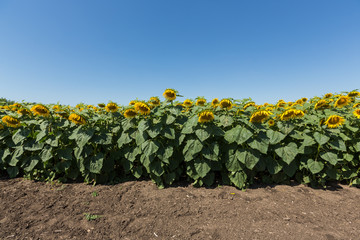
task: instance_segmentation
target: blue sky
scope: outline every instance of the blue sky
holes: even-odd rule
[[[80,102],[94,104],[111,100],[124,105],[136,98],[146,100],[152,96],[161,96],[165,88],[175,88],[185,97],[181,99],[203,96],[209,100],[215,97],[240,99],[250,97],[258,103],[273,102],[281,98],[289,101],[304,97],[311,97],[329,92],[349,91],[360,87],[360,0],[304,0],[300,1],[278,0],[257,0],[251,1],[231,0],[135,0],[121,1],[65,0],[61,1],[45,0],[1,0],[0,5],[0,75],[1,97],[19,101],[69,104],[74,105]]]

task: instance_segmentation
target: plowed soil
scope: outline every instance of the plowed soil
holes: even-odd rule
[[[360,239],[360,189],[341,185],[326,190],[316,189],[301,185],[256,186],[244,191],[228,186],[222,186],[214,188],[196,188],[190,185],[171,187],[160,190],[150,181],[128,182],[115,185],[86,185],[81,183],[67,184],[55,184],[19,179],[0,179],[0,239],[112,239],[254,239]]]

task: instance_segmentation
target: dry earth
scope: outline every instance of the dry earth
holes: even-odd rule
[[[288,186],[284,185],[268,186],[258,186],[242,191],[230,186],[224,186],[213,188],[195,188],[190,185],[177,186],[159,190],[151,181],[127,182],[111,186],[105,185],[92,186],[80,183],[68,184],[56,184],[36,182],[18,178],[18,179],[0,179],[0,239],[112,239],[306,239],[360,239],[360,189],[342,185],[338,185],[330,190],[315,189],[301,185]]]

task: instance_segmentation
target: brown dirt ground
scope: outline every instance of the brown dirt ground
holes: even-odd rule
[[[36,182],[18,178],[19,179],[0,179],[0,239],[157,239],[329,239],[360,239],[360,189],[342,185],[338,185],[330,190],[313,189],[302,185],[294,185],[258,186],[242,191],[230,186],[224,186],[213,188],[197,188],[187,185],[172,187],[160,190],[150,181],[128,182],[110,186],[106,185],[86,185],[82,183],[66,184],[57,184]],[[86,219],[85,213],[101,216],[91,221]]]

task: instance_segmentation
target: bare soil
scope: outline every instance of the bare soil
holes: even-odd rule
[[[82,183],[60,184],[36,182],[19,178],[17,179],[0,179],[0,239],[136,239],[313,239],[360,239],[360,189],[341,185],[326,190],[316,189],[301,185],[256,186],[244,191],[228,186],[222,186],[214,188],[196,188],[190,185],[171,187],[160,190],[150,181],[128,182],[115,185],[86,185]]]

